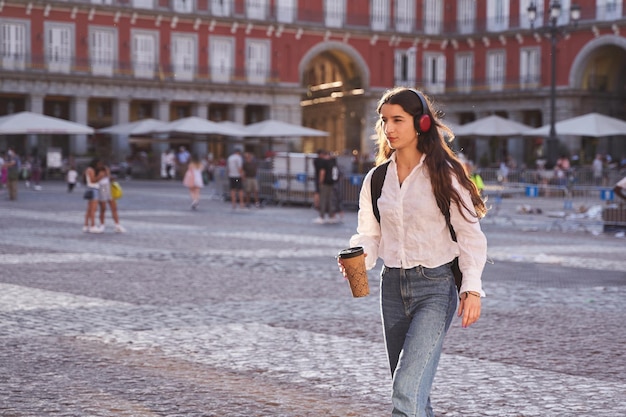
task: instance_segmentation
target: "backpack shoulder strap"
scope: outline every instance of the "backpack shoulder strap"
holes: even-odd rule
[[[380,224],[380,213],[378,208],[377,201],[381,195],[382,191],[382,187],[385,179],[388,166],[391,161],[388,161],[376,167],[372,174],[371,181],[371,198],[374,215]]]

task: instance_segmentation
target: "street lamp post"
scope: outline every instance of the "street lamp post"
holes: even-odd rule
[[[558,0],[554,0],[550,3],[549,16],[549,31],[551,43],[551,47],[550,51],[551,57],[551,73],[550,96],[550,128],[546,152],[548,160],[552,165],[556,161],[558,149],[558,139],[556,133],[555,125],[556,121],[555,117],[556,111],[556,48],[558,36],[560,33],[558,25],[558,20],[561,14],[561,4]],[[532,29],[537,16],[537,7],[533,1],[527,9],[529,19]],[[570,9],[570,18],[576,25],[580,17],[580,6],[573,4]]]

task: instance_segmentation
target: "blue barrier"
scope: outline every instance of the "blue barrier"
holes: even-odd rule
[[[539,195],[539,187],[535,185],[530,185],[525,187],[525,195],[528,197],[538,197]]]
[[[602,201],[613,201],[614,199],[614,193],[613,189],[607,188],[600,190],[600,197]]]
[[[363,175],[351,175],[350,178],[350,184],[356,186],[360,186],[362,183],[363,179]]]

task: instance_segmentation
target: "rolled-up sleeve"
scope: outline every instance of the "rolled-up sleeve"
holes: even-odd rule
[[[358,220],[357,233],[350,238],[350,247],[362,246],[367,255],[365,259],[367,269],[373,269],[378,258],[378,251],[380,240],[380,225],[373,213],[371,194],[371,178],[373,169],[364,178],[360,194],[359,201]]]
[[[459,267],[463,274],[463,278],[460,292],[471,291],[479,292],[483,296],[485,295],[482,289],[482,273],[486,262],[487,254],[487,241],[477,218],[473,214],[473,206],[469,191],[455,184],[465,205],[470,208],[472,212],[468,212],[465,208],[460,207],[465,213],[465,217],[460,213],[457,206],[453,205],[450,210],[451,214],[451,222],[456,234],[459,253]]]

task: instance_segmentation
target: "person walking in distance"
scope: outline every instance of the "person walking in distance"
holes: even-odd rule
[[[192,201],[191,206],[191,210],[196,210],[199,205],[200,199],[200,190],[204,187],[203,176],[202,178],[204,167],[202,162],[196,154],[193,154],[187,168],[184,178],[184,184],[189,190]]]
[[[323,161],[319,176],[320,199],[319,212],[319,218],[314,221],[319,224],[327,223],[336,223],[337,221],[335,214],[335,205],[333,200],[334,194],[334,187],[338,177],[338,168],[336,163],[336,159],[330,157],[330,153],[325,150],[322,157]],[[324,218],[328,214],[328,219]]]
[[[259,198],[259,186],[257,178],[258,164],[251,152],[244,152],[244,158],[243,167],[242,167],[244,179],[244,187],[246,206],[249,207],[252,203],[253,198],[255,207],[260,207]]]
[[[360,194],[357,233],[350,238],[350,246],[363,246],[366,256],[366,268],[373,268],[378,258],[382,259],[380,302],[387,354],[392,377],[392,416],[433,417],[434,413],[430,402],[430,393],[441,353],[445,335],[450,325],[459,300],[457,315],[462,317],[462,327],[470,326],[480,318],[482,289],[481,278],[486,258],[487,243],[478,220],[486,214],[486,208],[475,185],[468,176],[461,162],[445,143],[443,133],[452,133],[435,115],[427,98],[417,90],[399,87],[386,92],[379,101],[376,111],[380,116],[376,126],[378,141],[377,166],[365,176]],[[456,257],[463,275],[458,293],[452,266]],[[345,274],[341,260],[338,260],[340,269]]]
[[[227,169],[229,181],[231,202],[233,211],[237,206],[237,197],[239,197],[239,206],[242,210],[244,206],[243,175],[243,160],[240,149],[236,148],[232,154],[227,158]]]

